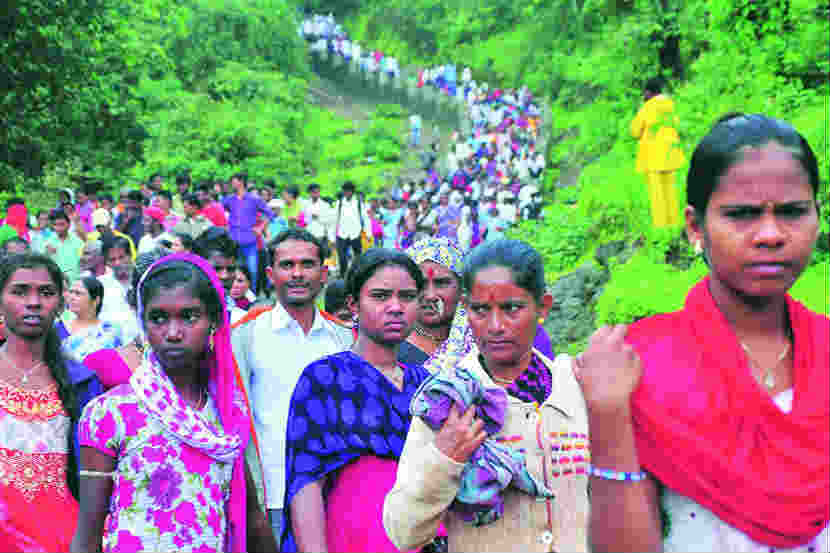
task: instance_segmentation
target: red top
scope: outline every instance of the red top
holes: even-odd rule
[[[793,410],[783,414],[766,391],[757,383],[736,335],[710,295],[708,277],[691,289],[682,311],[650,317],[631,325],[626,340],[639,354],[644,372],[631,401],[638,452],[643,467],[669,488],[713,511],[721,520],[743,532],[756,541],[777,548],[791,548],[805,544],[821,532],[830,516],[830,318],[812,312],[788,295],[786,304],[793,333]]]
[[[222,205],[218,202],[212,202],[204,206],[200,212],[200,214],[205,216],[213,225],[221,227],[226,227],[228,224],[227,216]]]

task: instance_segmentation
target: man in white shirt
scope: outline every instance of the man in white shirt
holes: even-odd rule
[[[306,229],[315,237],[325,242],[328,240],[328,233],[332,220],[332,209],[327,202],[321,199],[320,192],[320,184],[313,183],[308,186],[309,199],[303,202],[302,210],[306,224]]]
[[[356,195],[354,182],[346,181],[342,188],[342,196],[336,205],[335,238],[338,260],[338,266],[340,277],[344,279],[350,262],[351,255],[358,256],[362,253],[361,232],[370,225],[368,214],[361,198]]]
[[[327,268],[323,263],[328,254],[326,245],[305,230],[291,229],[282,233],[270,245],[273,264],[265,270],[276,291],[277,303],[271,308],[251,312],[236,325],[232,333],[233,352],[249,397],[261,453],[262,478],[267,498],[266,508],[278,543],[280,538],[285,481],[285,456],[287,425],[291,396],[304,368],[322,357],[347,350],[353,342],[352,330],[325,317],[314,302],[327,281]],[[249,446],[246,456],[257,486],[261,486],[256,450]]]
[[[97,277],[104,288],[104,296],[102,308],[99,318],[117,324],[121,327],[123,336],[126,341],[132,341],[138,336],[140,331],[137,318],[127,301],[127,293],[129,289],[134,263],[131,255],[130,244],[126,238],[118,237],[103,243],[102,254],[109,271]]]

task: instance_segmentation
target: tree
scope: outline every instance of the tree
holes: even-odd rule
[[[134,147],[144,136],[129,114],[113,109],[110,103],[100,100],[110,95],[100,94],[102,83],[100,73],[106,60],[105,55],[111,43],[113,25],[107,18],[107,0],[8,0],[0,17],[0,54],[4,62],[0,65],[0,165],[5,176],[16,172],[28,177],[38,177],[49,160],[70,153],[98,152],[107,156],[114,149],[101,147],[114,144],[128,157],[140,155],[140,149]],[[8,187],[9,181],[5,178],[0,187]]]

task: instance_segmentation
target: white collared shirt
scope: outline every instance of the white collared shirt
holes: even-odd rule
[[[129,305],[126,297],[128,286],[118,281],[108,266],[108,271],[97,278],[104,288],[103,304],[99,316],[99,320],[110,322],[121,327],[122,331],[122,336],[125,342],[132,342],[139,334],[141,329],[136,315]]]
[[[360,201],[356,193],[352,193],[351,198],[347,199],[345,197],[341,198],[335,206],[336,228],[336,237],[350,240],[360,237],[361,232],[364,228],[368,228],[369,222],[368,213],[366,213],[366,207],[362,201]],[[364,208],[361,214],[360,207]]]
[[[332,209],[326,201],[318,198],[316,202],[310,199],[304,202],[302,210],[306,215],[307,230],[314,236],[321,239],[327,238],[328,234],[328,229],[331,223],[332,215]]]
[[[306,366],[319,359],[348,349],[352,343],[352,333],[350,329],[338,326],[327,320],[317,310],[309,333],[305,334],[299,324],[278,302],[274,308],[235,329],[232,336],[235,357],[243,375],[247,375],[248,393],[261,452],[264,480],[267,493],[268,509],[282,509],[285,490],[285,465],[287,425],[290,402],[296,384]]]

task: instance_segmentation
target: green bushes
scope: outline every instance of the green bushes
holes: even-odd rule
[[[581,216],[574,208],[561,204],[553,204],[546,209],[543,218],[538,221],[530,220],[524,221],[508,232],[509,236],[523,240],[533,245],[543,257],[546,272],[558,272],[573,266],[585,252],[588,242],[591,225],[590,221]]]
[[[673,311],[681,308],[690,289],[709,272],[703,261],[698,260],[687,270],[679,270],[669,265],[654,262],[646,252],[638,252],[625,264],[612,268],[611,277],[597,303],[596,325],[629,323],[654,314]],[[830,299],[828,295],[828,275],[830,264],[824,263],[809,267],[791,289],[791,294],[809,308],[820,313],[830,314]]]
[[[802,302],[809,308],[817,312],[830,315],[830,262],[826,261],[809,267],[796,282],[791,290],[792,296]]]
[[[708,271],[704,263],[699,261],[686,270],[679,270],[667,264],[655,262],[646,251],[638,251],[627,263],[611,267],[611,277],[597,303],[596,325],[629,323],[641,318],[663,312],[670,312],[680,308],[688,292]]]

